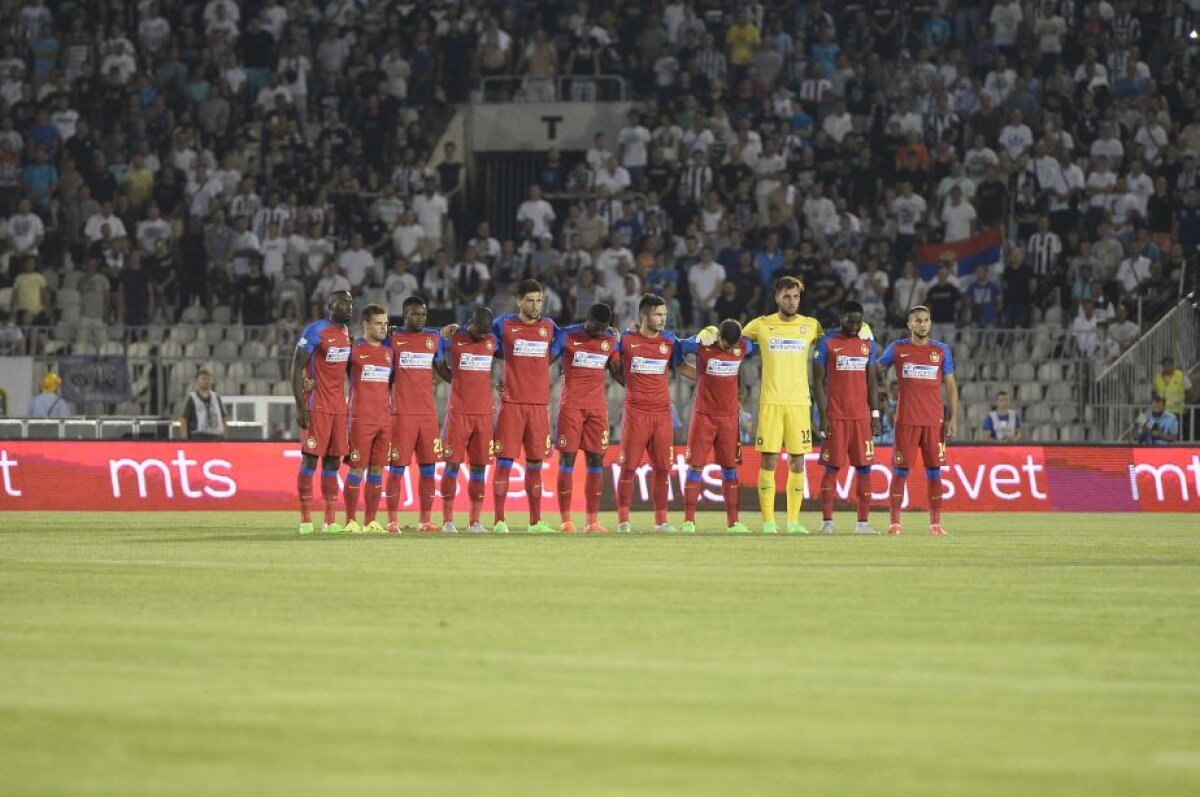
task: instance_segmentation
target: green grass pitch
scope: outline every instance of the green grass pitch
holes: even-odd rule
[[[914,513],[902,538],[851,536],[852,516],[838,515],[843,533],[833,537],[488,536],[298,537],[293,516],[275,513],[82,514],[0,513],[0,794],[9,795],[680,795],[1179,795],[1200,793],[1200,523],[1185,515],[949,515],[949,538],[930,538]]]

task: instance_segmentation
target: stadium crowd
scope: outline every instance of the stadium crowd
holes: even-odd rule
[[[805,280],[805,311],[821,318],[849,297],[863,302],[871,325],[900,325],[907,306],[928,303],[938,333],[960,326],[1027,327],[1039,320],[1058,320],[1082,356],[1110,360],[1195,283],[1194,254],[1200,242],[1200,152],[1194,0],[930,0],[827,3],[810,2],[382,2],[375,0],[60,2],[5,0],[0,33],[0,255],[1,326],[229,320],[296,331],[321,312],[322,296],[349,287],[359,307],[377,300],[397,316],[407,295],[426,295],[432,321],[463,321],[480,303],[511,311],[516,281],[532,276],[546,285],[545,313],[566,320],[601,299],[629,320],[643,291],[667,297],[671,328],[694,328],[726,316],[746,320],[767,309],[770,281],[785,274]],[[516,99],[551,99],[567,76],[573,100],[595,96],[592,77],[623,77],[636,105],[614,141],[599,134],[586,154],[550,152],[515,220],[517,235],[498,240],[466,193],[461,153],[435,146],[441,123],[487,77],[512,76]],[[932,278],[922,277],[916,252],[922,243],[961,240],[988,228],[1004,232],[1002,264],[962,276],[950,261]]]

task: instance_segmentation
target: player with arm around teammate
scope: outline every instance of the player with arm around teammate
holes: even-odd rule
[[[503,362],[501,406],[495,429],[496,466],[493,478],[493,495],[495,510],[494,533],[506,533],[505,502],[508,494],[510,477],[515,458],[523,452],[525,459],[525,485],[529,508],[529,533],[547,533],[557,531],[541,520],[542,464],[550,452],[551,442],[549,416],[551,346],[559,331],[553,320],[542,317],[543,290],[539,282],[529,279],[517,284],[518,313],[501,316],[494,321],[492,332],[497,342],[497,353]]]
[[[686,460],[688,465],[684,490],[685,521],[680,530],[685,533],[695,533],[695,517],[704,466],[714,462],[721,467],[723,497],[726,511],[727,531],[731,533],[749,533],[749,529],[739,521],[739,485],[737,469],[742,456],[739,436],[740,404],[739,375],[742,362],[754,349],[753,343],[742,335],[742,327],[738,321],[728,318],[717,327],[716,339],[706,345],[705,341],[713,336],[709,327],[696,337],[682,341],[684,354],[694,354],[697,385],[688,433]]]
[[[493,316],[491,309],[485,306],[474,310],[466,327],[458,330],[447,342],[446,359],[451,379],[451,394],[446,413],[443,441],[443,454],[446,464],[441,484],[443,507],[443,533],[458,533],[453,518],[459,471],[464,460],[469,463],[468,495],[470,500],[469,532],[482,533],[486,531],[480,520],[486,485],[486,468],[492,453],[493,437],[492,364],[498,343],[491,331]]]
[[[386,529],[375,519],[383,489],[383,468],[387,465],[391,448],[390,385],[393,374],[393,351],[385,343],[388,333],[387,310],[380,305],[369,304],[362,311],[362,336],[353,344],[349,369],[350,386],[349,405],[349,453],[345,460],[350,468],[343,491],[346,518],[345,531],[352,533],[385,533]],[[365,470],[366,477],[364,521],[361,525],[356,518],[357,505]]]
[[[292,358],[290,379],[301,435],[301,458],[297,486],[301,512],[300,534],[310,534],[315,530],[311,520],[312,478],[320,461],[322,498],[324,502],[324,532],[340,533],[344,528],[336,522],[336,508],[339,489],[337,481],[340,459],[348,453],[348,429],[347,406],[344,392],[351,349],[351,342],[347,325],[352,318],[353,300],[349,291],[333,291],[326,300],[327,318],[310,324],[302,333]],[[305,390],[305,377],[314,382],[312,390]]]
[[[677,530],[667,522],[669,483],[673,453],[673,431],[669,385],[671,368],[686,378],[695,378],[695,368],[684,362],[681,342],[671,333],[664,330],[667,315],[665,299],[653,294],[645,294],[639,302],[639,320],[637,329],[623,334],[619,343],[626,390],[622,426],[620,463],[621,467],[617,490],[618,508],[618,534],[631,532],[630,513],[636,471],[647,454],[653,469],[652,488],[656,532],[672,533]]]
[[[417,296],[410,296],[402,303],[404,326],[392,330],[387,342],[393,353],[395,368],[392,387],[391,446],[387,492],[388,532],[399,533],[398,513],[406,470],[414,456],[419,468],[418,490],[419,516],[417,531],[435,532],[431,517],[436,485],[434,467],[443,454],[434,392],[435,374],[450,382],[450,376],[446,361],[446,341],[438,330],[425,327],[428,309],[425,300]]]
[[[584,450],[586,467],[586,533],[604,533],[608,530],[599,522],[599,510],[603,481],[603,459],[609,436],[608,413],[605,386],[607,373],[623,385],[618,341],[609,328],[613,318],[612,308],[600,302],[589,307],[586,322],[560,329],[554,343],[554,355],[560,358],[563,381],[557,425],[557,444],[560,456],[557,490],[562,532],[575,532],[571,511],[574,466],[578,450]]]
[[[895,446],[893,456],[893,477],[891,486],[889,534],[901,534],[900,516],[907,476],[919,453],[926,469],[931,535],[945,535],[941,522],[942,490],[939,470],[946,464],[946,441],[954,437],[957,430],[958,396],[951,350],[946,343],[930,339],[931,317],[929,309],[918,304],[909,310],[907,320],[910,337],[892,342],[878,359],[883,374],[894,365],[899,385],[899,396],[895,426]],[[942,401],[944,384],[949,405],[949,417],[947,421]]]
[[[877,390],[878,379],[877,350],[874,341],[862,338],[863,306],[855,300],[843,303],[839,328],[826,335],[818,342],[814,355],[813,384],[822,441],[820,460],[824,470],[821,486],[822,534],[834,533],[832,516],[837,475],[844,465],[849,464],[856,470],[857,534],[877,534],[869,524],[871,493],[871,470],[874,459],[874,436],[882,433]]]

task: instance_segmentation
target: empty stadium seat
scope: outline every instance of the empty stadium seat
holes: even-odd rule
[[[1028,411],[1024,414],[1024,418],[1027,423],[1050,423],[1053,419],[1052,410],[1048,405],[1039,402],[1028,405]]]
[[[210,356],[210,349],[208,344],[200,342],[194,342],[184,345],[184,356],[189,358],[206,359]]]
[[[1034,365],[1029,362],[1019,362],[1012,365],[1009,371],[1009,376],[1012,380],[1022,382],[1031,382],[1038,378]]]
[[[1043,387],[1041,383],[1035,382],[1023,382],[1018,385],[1016,397],[1019,401],[1026,402],[1035,402],[1042,400]]]
[[[1056,424],[1065,425],[1075,423],[1078,419],[1078,410],[1074,404],[1063,404],[1053,408],[1053,419]]]
[[[240,347],[237,341],[229,340],[221,340],[213,347],[212,354],[213,357],[225,360],[236,360],[240,354]]]
[[[1050,383],[1062,380],[1062,373],[1063,369],[1061,364],[1057,362],[1047,362],[1040,365],[1037,369],[1037,379],[1045,383]]]
[[[262,359],[268,356],[268,349],[266,345],[260,341],[252,340],[243,344],[241,348],[240,356],[246,360]]]
[[[1051,383],[1047,391],[1046,399],[1054,402],[1071,401],[1073,398],[1073,387],[1070,383],[1062,382]]]
[[[213,323],[225,325],[230,324],[232,320],[232,310],[227,306],[223,305],[219,305],[213,308],[211,319]]]

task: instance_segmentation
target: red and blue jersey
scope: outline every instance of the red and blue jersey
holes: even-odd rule
[[[605,391],[607,370],[610,362],[619,361],[618,341],[612,333],[608,332],[598,338],[590,335],[582,323],[560,329],[552,344],[551,356],[561,356],[563,383],[560,406],[575,409],[605,410],[607,406]]]
[[[493,411],[491,374],[492,363],[498,344],[494,335],[488,334],[477,341],[464,327],[448,340],[445,359],[452,373],[452,388],[447,412],[470,415],[492,415]]]
[[[388,426],[390,422],[390,386],[393,370],[392,350],[386,343],[372,344],[360,337],[353,344],[349,371],[350,377],[349,407],[351,422],[365,426]]]
[[[392,330],[386,342],[393,354],[394,372],[392,391],[392,415],[436,415],[436,406],[434,394],[434,362],[445,359],[445,341],[437,330],[426,328],[414,333],[399,327]]]
[[[343,325],[338,325],[324,319],[312,323],[304,330],[296,346],[310,355],[306,368],[307,376],[317,384],[305,398],[305,405],[309,410],[344,415],[347,411],[345,388],[352,347],[348,329]]]
[[[498,342],[499,352],[504,361],[503,390],[502,401],[508,403],[548,405],[550,396],[550,364],[552,357],[551,346],[559,330],[553,320],[544,317],[532,322],[523,320],[518,314],[507,314],[495,319],[492,331]]]
[[[619,346],[626,391],[626,406],[644,412],[665,412],[670,410],[669,374],[670,368],[684,363],[681,341],[671,333],[664,331],[653,337],[644,336],[637,332],[625,332],[620,339]]]
[[[739,372],[743,361],[754,349],[753,342],[744,337],[727,352],[718,342],[708,345],[702,345],[692,337],[680,341],[682,353],[695,355],[696,378],[697,382],[693,411],[714,417],[737,416],[740,412]]]
[[[877,345],[871,340],[864,340],[856,336],[847,336],[839,329],[826,335],[819,340],[814,352],[814,365],[824,368],[826,376],[827,413],[830,420],[869,420],[868,382],[870,367],[878,363]]]
[[[933,339],[921,346],[908,339],[902,339],[890,343],[877,362],[884,371],[895,365],[900,391],[896,419],[896,425],[919,426],[941,426],[944,421],[942,386],[945,377],[954,374],[954,363],[949,345]]]

